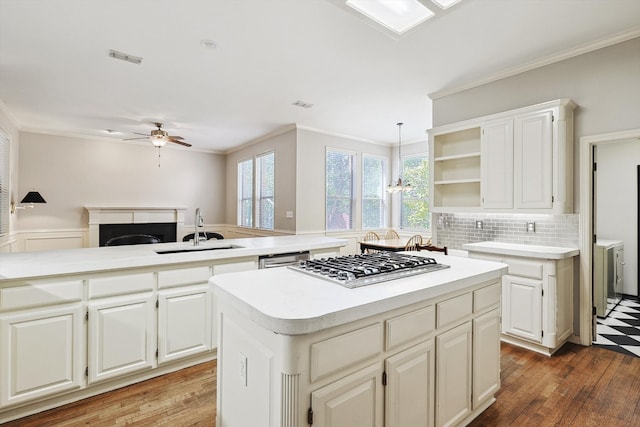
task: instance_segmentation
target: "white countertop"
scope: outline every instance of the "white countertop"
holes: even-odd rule
[[[271,331],[289,335],[305,334],[353,321],[463,289],[482,282],[500,278],[508,270],[505,264],[459,257],[429,254],[450,268],[352,289],[284,267],[265,270],[223,274],[211,278],[219,304],[231,304],[252,320]]]
[[[345,240],[326,237],[293,236],[283,236],[217,240],[210,240],[193,247],[193,242],[183,242],[91,248],[0,254],[0,281],[64,275],[92,272],[203,261],[222,261],[237,258],[340,247],[347,245]],[[159,254],[155,251],[187,249],[191,251],[182,253]],[[238,247],[233,249],[201,250],[204,249],[226,247],[230,245]]]
[[[518,256],[534,258],[555,259],[563,259],[573,257],[579,255],[579,248],[574,248],[545,246],[521,244],[504,243],[489,241],[484,242],[464,244],[463,249],[469,251]]]

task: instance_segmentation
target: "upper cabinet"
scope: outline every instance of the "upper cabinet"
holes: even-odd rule
[[[576,105],[571,100],[562,99],[440,127],[429,130],[430,145],[432,212],[472,212],[573,213],[573,111]]]

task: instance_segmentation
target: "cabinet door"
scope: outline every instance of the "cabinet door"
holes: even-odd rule
[[[514,161],[513,156],[514,152],[513,145],[513,120],[500,120],[487,123],[483,126],[481,140],[481,178],[482,208],[513,208],[513,194],[514,188],[513,167]]]
[[[436,425],[441,426],[457,425],[471,413],[472,409],[471,394],[472,388],[472,326],[470,321],[437,336],[436,341],[437,360],[436,365]]]
[[[386,397],[385,427],[428,427],[434,425],[435,417],[434,409],[435,399],[435,346],[432,339],[402,352],[386,360],[385,370],[387,374]]]
[[[115,298],[110,298],[89,303],[88,337],[89,341],[88,352],[89,383],[94,383],[138,371],[154,367],[156,347],[155,318],[155,300],[152,294],[146,294]]]
[[[473,408],[476,409],[487,400],[491,398],[500,388],[500,313],[499,309],[495,309],[473,320]]]
[[[33,310],[27,313],[7,315],[0,317],[0,334],[2,338],[0,352],[0,407],[50,396],[82,387],[84,375],[84,366],[83,349],[84,345],[83,312],[80,303],[69,307],[37,310]]]
[[[381,427],[383,423],[383,409],[382,370],[381,365],[376,364],[363,369],[313,392],[311,398],[312,408],[314,415],[313,425],[329,427],[347,426],[352,427]]]
[[[169,291],[160,291],[159,296],[158,321],[158,363],[160,364],[210,350],[212,346],[212,301],[210,289],[207,285]]]
[[[552,209],[553,146],[552,111],[544,111],[515,117],[514,126],[515,192],[515,207],[523,209]]]
[[[542,281],[533,279],[524,278],[516,276],[504,275],[502,279],[502,332],[508,334],[523,338],[541,344],[542,336]]]
[[[624,262],[624,245],[614,247],[615,257],[615,292],[616,296],[620,296],[623,292]]]

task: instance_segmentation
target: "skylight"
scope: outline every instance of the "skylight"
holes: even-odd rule
[[[435,15],[433,12],[417,0],[346,0],[347,5],[387,28],[400,35]],[[438,3],[453,3],[459,0],[439,0]]]

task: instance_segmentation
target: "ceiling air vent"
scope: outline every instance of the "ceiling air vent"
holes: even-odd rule
[[[295,101],[292,105],[299,107],[308,109],[314,106],[313,104],[308,103],[301,101]]]
[[[114,50],[110,50],[109,53],[109,57],[126,61],[132,63],[136,64],[140,64],[142,62],[143,58],[120,52]]]

